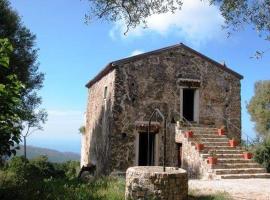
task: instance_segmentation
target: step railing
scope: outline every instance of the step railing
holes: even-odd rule
[[[255,141],[249,136],[233,123],[228,119],[227,119],[218,112],[215,109],[215,108],[209,106],[209,107],[211,110],[215,110],[214,111],[218,116],[219,118],[223,120],[228,124],[239,131],[241,135],[245,137],[245,139],[241,139],[244,141],[244,146],[247,151],[251,145],[254,144]],[[242,140],[241,143],[243,143]]]
[[[253,139],[244,132],[238,127],[229,120],[227,119],[217,112],[216,111],[214,108],[210,107],[209,108],[214,110],[218,115],[221,119],[225,120],[225,122],[229,124],[233,127],[239,131],[242,136],[245,136],[245,139],[242,139],[241,143],[244,147],[246,151],[249,151],[251,146],[252,146],[258,142],[254,140],[256,139]],[[267,155],[267,153],[265,152],[263,152],[263,162],[265,163]],[[244,141],[244,145],[242,144]]]
[[[193,130],[191,129],[196,127],[195,126],[194,127],[192,123],[189,122],[191,121],[188,121],[185,117],[180,115],[180,119],[190,127],[190,130]],[[201,139],[197,137],[194,137],[192,138],[193,142],[194,142],[198,144],[203,144],[202,140]]]

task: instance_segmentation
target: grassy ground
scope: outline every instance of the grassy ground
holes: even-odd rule
[[[217,193],[209,195],[207,194],[202,194],[200,191],[196,190],[189,190],[189,198],[187,199],[192,200],[232,200],[232,199],[228,193]]]
[[[55,200],[63,200],[61,199],[70,200],[124,200],[125,186],[125,178],[109,178],[108,177],[95,180],[88,183],[76,180],[76,179],[71,180],[65,179],[46,179],[42,181],[29,183],[19,186],[15,184],[11,184],[8,186],[0,187],[0,199],[7,200],[13,200],[17,199],[24,200],[38,199]],[[218,193],[211,195],[200,194],[200,191],[194,190],[189,190],[189,200],[232,200],[227,193]]]

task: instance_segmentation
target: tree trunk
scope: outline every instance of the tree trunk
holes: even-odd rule
[[[24,142],[24,158],[26,159],[27,158],[26,151],[26,136],[23,136]]]

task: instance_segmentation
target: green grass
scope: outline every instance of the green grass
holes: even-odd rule
[[[11,200],[17,199],[24,200],[38,199],[55,200],[63,200],[61,199],[70,200],[108,200],[106,199],[115,200],[124,200],[125,184],[125,180],[122,178],[100,178],[102,179],[95,180],[88,183],[80,181],[75,179],[71,180],[65,179],[46,179],[42,181],[34,182],[29,182],[19,186],[14,184],[4,186],[0,187],[0,199]]]
[[[32,200],[36,199],[47,200],[110,200],[124,200],[125,188],[125,178],[118,178],[106,177],[90,181],[91,182],[83,182],[76,179],[59,179],[53,178],[35,181],[27,182],[26,183],[17,185],[15,182],[8,179],[14,179],[14,174],[5,175],[5,181],[3,181],[3,174],[0,173],[0,199],[7,200],[14,200],[18,199],[23,200]],[[189,190],[189,200],[231,200],[230,196],[226,193],[218,193],[210,195],[202,195],[199,190]]]
[[[187,199],[192,200],[232,200],[232,198],[228,193],[224,192],[218,192],[214,194],[201,194],[199,190],[189,190],[189,196],[188,194],[189,198]]]

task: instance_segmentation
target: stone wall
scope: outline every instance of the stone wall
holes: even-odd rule
[[[180,110],[180,89],[185,83],[181,81],[193,79],[198,80],[200,84],[199,91],[199,102],[200,106],[199,119],[200,123],[218,126],[224,125],[228,127],[228,133],[240,138],[240,132],[235,130],[230,124],[225,123],[223,117],[232,122],[235,127],[241,129],[240,79],[226,71],[222,70],[214,64],[181,47],[178,47],[172,50],[161,52],[157,54],[143,57],[127,63],[119,64],[116,68],[116,75],[115,79],[116,85],[116,89],[115,94],[116,98],[113,110],[114,114],[115,126],[113,130],[114,141],[112,144],[112,168],[123,170],[136,164],[136,133],[134,125],[135,121],[148,121],[151,113],[155,108],[159,108],[166,116],[169,122],[168,127],[174,127],[170,122],[173,116],[176,120]],[[171,128],[167,135],[167,158],[166,165],[175,167],[177,158],[176,145],[174,140],[175,134],[174,128]],[[161,165],[163,156],[162,131],[158,133],[159,145],[159,165]],[[120,137],[125,132],[126,138]]]
[[[241,120],[240,85],[240,79],[231,73],[218,67],[213,63],[182,47],[179,46],[166,51],[162,51],[125,62],[120,62],[115,64],[114,70],[90,87],[90,100],[88,103],[87,116],[86,133],[82,149],[82,163],[86,163],[90,161],[102,164],[97,161],[97,152],[100,151],[99,155],[106,155],[107,160],[106,167],[110,172],[114,169],[124,171],[129,167],[137,164],[136,155],[138,152],[138,133],[135,128],[135,121],[148,121],[151,114],[155,108],[159,108],[166,117],[168,121],[167,146],[166,153],[167,155],[166,166],[176,166],[177,160],[177,153],[176,149],[174,124],[170,123],[172,119],[179,120],[181,88],[191,86],[199,87],[199,123],[213,125],[218,127],[224,124],[228,129],[228,135],[233,135],[240,138]],[[108,91],[110,92],[108,116],[106,127],[98,125],[105,123],[101,113],[104,108],[103,93],[103,89],[105,85],[109,85]],[[158,165],[162,165],[163,155],[163,137],[162,128],[157,135],[158,142]],[[104,138],[109,139],[109,147],[93,148],[104,143]],[[100,141],[96,139],[98,135],[107,135],[109,137],[101,137]],[[188,80],[196,80],[195,84]],[[159,118],[155,119],[160,122]]]
[[[102,78],[102,79],[91,86],[88,90],[88,97],[86,117],[86,130],[82,140],[81,155],[81,166],[86,165],[90,162],[96,165],[98,170],[103,173],[109,171],[108,167],[110,162],[110,133],[112,129],[112,109],[114,101],[114,88],[115,70],[113,70]],[[107,91],[105,95],[105,86]]]
[[[148,199],[171,200],[186,200],[188,193],[188,179],[186,171],[182,169],[177,169],[169,167],[166,168],[166,172],[163,172],[163,167],[152,166],[154,167],[132,167],[127,170],[126,177],[126,183],[125,200],[140,200]]]
[[[196,150],[194,145],[191,144],[191,141],[184,137],[184,132],[183,132],[177,128],[176,129],[175,141],[182,144],[182,165],[181,167],[186,170],[189,178],[194,179],[206,179],[206,180],[215,178],[215,175],[213,169],[207,163],[200,155],[200,153]]]

